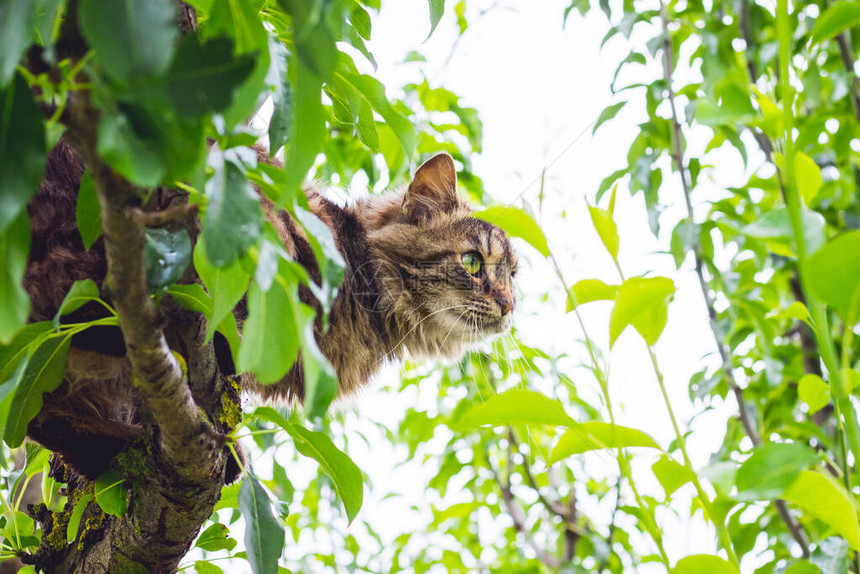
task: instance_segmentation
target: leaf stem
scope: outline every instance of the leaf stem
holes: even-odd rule
[[[737,566],[739,562],[733,548],[730,536],[723,520],[717,520],[713,512],[712,501],[704,490],[687,452],[685,440],[679,426],[667,392],[663,375],[658,363],[657,358],[652,345],[648,345],[648,351],[661,393],[668,412],[685,465],[691,472],[692,481],[708,518],[714,523],[720,543],[726,551],[731,562]]]
[[[556,274],[573,306],[573,310],[582,331],[594,372],[602,392],[610,422],[614,428],[616,424],[610,396],[608,390],[608,382],[605,372],[597,360],[593,340],[589,335],[583,319],[579,311],[575,295],[572,289],[566,282],[560,267],[551,249],[549,249],[549,260]],[[671,565],[662,543],[662,534],[653,518],[651,509],[647,506],[637,489],[627,453],[621,446],[617,448],[617,458],[620,472],[627,480],[638,506],[643,513],[645,526],[658,549],[661,561],[669,572],[671,570]]]

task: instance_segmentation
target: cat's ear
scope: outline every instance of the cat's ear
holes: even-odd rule
[[[410,223],[419,223],[427,220],[440,213],[452,212],[460,206],[460,201],[457,191],[456,167],[451,156],[444,152],[436,155],[426,161],[417,169],[404,197],[402,208],[404,214]]]

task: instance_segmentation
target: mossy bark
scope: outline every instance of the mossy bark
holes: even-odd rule
[[[95,147],[99,113],[86,92],[70,93],[61,121],[68,127],[64,138],[80,153],[94,178],[101,207],[108,271],[105,285],[117,312],[140,396],[140,407],[145,431],[140,442],[114,459],[113,467],[124,475],[128,491],[128,510],[120,517],[105,514],[92,497],[94,483],[78,476],[57,476],[68,485],[68,502],[61,512],[51,512],[43,506],[32,509],[44,532],[38,553],[26,558],[38,568],[50,573],[151,573],[174,572],[216,504],[226,478],[235,474],[225,437],[240,417],[238,389],[219,372],[212,341],[205,342],[205,319],[164,300],[156,307],[145,286],[143,224],[132,216],[142,207],[142,198],[150,196],[150,190],[140,189],[111,170],[100,158]],[[76,0],[70,1],[58,44],[63,57],[75,61],[88,51],[75,23]],[[177,25],[184,33],[195,33],[196,16],[192,7],[177,1],[180,7]],[[77,504],[86,504],[75,540],[68,542],[69,520]],[[193,239],[197,236],[197,221],[192,219],[184,223]],[[182,282],[198,281],[192,266]],[[173,353],[178,353],[186,360],[184,373]],[[53,472],[64,475],[66,470],[58,466]]]

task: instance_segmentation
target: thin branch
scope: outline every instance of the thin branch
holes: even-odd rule
[[[535,492],[540,503],[551,513],[567,521],[568,517],[567,511],[560,502],[548,500],[541,492],[532,473],[528,462],[527,457],[523,457],[522,467],[524,475],[528,484]],[[520,443],[513,431],[513,429],[509,429],[508,438],[511,445],[517,450]]]
[[[721,359],[721,367],[738,404],[738,415],[746,433],[754,445],[761,444],[761,439],[752,416],[747,407],[743,390],[739,385],[734,375],[729,348],[719,335],[716,310],[704,272],[704,264],[700,251],[700,244],[695,235],[691,233],[694,243],[695,270],[708,314],[710,327]],[[688,220],[691,229],[695,229],[695,222],[692,201],[692,185],[683,157],[681,125],[678,118],[672,79],[672,49],[668,15],[665,5],[661,2],[660,10],[662,27],[664,38],[663,61],[663,73],[668,95],[673,135],[672,158],[681,180]],[[809,557],[809,543],[804,531],[782,500],[775,500],[774,504],[792,536],[800,546],[804,557]],[[748,17],[748,7],[745,6],[742,15],[746,12],[746,23],[741,25],[747,44],[747,49],[751,51]],[[762,148],[766,155],[770,155],[771,146],[767,136],[761,135],[767,146]],[[755,65],[749,67],[750,74],[755,72]]]
[[[171,223],[183,221],[197,214],[199,211],[200,204],[182,204],[160,211],[155,211],[147,212],[135,207],[131,207],[128,214],[135,223],[145,227],[154,228],[163,227]]]
[[[503,500],[508,513],[512,519],[515,530],[523,536],[526,542],[533,550],[539,560],[551,568],[559,568],[560,562],[557,557],[550,554],[543,550],[534,540],[531,536],[525,524],[525,517],[523,512],[517,503],[512,493],[511,486],[509,481],[503,481],[498,472],[487,457],[487,463],[494,480],[501,491]]]
[[[620,474],[626,477],[637,505],[642,511],[645,517],[644,524],[657,547],[661,561],[669,572],[671,568],[670,562],[662,543],[662,535],[656,522],[648,519],[647,506],[639,493],[625,449],[619,445],[617,449],[617,458]],[[574,312],[584,336],[586,345],[594,372],[601,389],[611,424],[616,424],[610,395],[608,389],[608,382],[602,368],[598,362],[593,341],[589,335],[578,307],[574,306]],[[555,272],[570,301],[576,304],[576,298],[572,289],[566,281],[554,254],[550,249],[549,260]]]
[[[536,494],[540,503],[552,514],[562,519],[564,528],[565,546],[565,561],[571,561],[575,555],[578,538],[588,531],[577,524],[576,496],[572,489],[568,501],[552,501],[542,494],[532,472],[527,457],[523,457],[521,466],[527,483]],[[514,450],[518,450],[519,442],[512,428],[509,428],[508,433],[509,444]]]
[[[621,491],[623,475],[619,475],[615,485],[616,497],[615,503],[608,528],[609,532],[606,539],[607,545],[610,551],[597,567],[597,572],[601,572],[608,567],[609,561],[611,555],[614,536],[617,528],[616,519],[621,503]]]

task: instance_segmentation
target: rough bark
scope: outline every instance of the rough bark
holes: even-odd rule
[[[67,475],[62,467],[53,469],[56,477],[68,483],[68,503],[60,513],[41,508],[33,509],[43,528],[43,541],[38,553],[31,560],[42,570],[55,573],[80,572],[95,574],[110,572],[173,572],[189,549],[202,524],[211,515],[225,479],[229,455],[224,447],[231,417],[224,417],[224,409],[237,410],[238,390],[220,375],[211,342],[204,344],[205,318],[167,303],[157,306],[146,289],[144,249],[146,226],[176,224],[180,214],[193,214],[193,210],[181,205],[169,213],[151,214],[144,212],[143,199],[149,191],[137,187],[111,170],[96,152],[96,131],[99,115],[87,92],[70,93],[63,120],[68,129],[64,137],[83,157],[93,176],[101,208],[108,270],[105,286],[118,316],[141,401],[145,430],[143,440],[114,460],[113,466],[125,475],[130,497],[127,512],[121,517],[108,516],[93,501],[87,504],[76,541],[66,544],[67,526],[73,508],[93,492],[93,482]],[[63,25],[65,55],[80,57],[86,52],[71,16]],[[197,20],[192,9],[183,5],[177,25],[184,31],[193,30]],[[174,352],[185,357],[184,373]],[[185,222],[194,238],[193,219]],[[193,270],[189,270],[185,279],[194,280]]]

